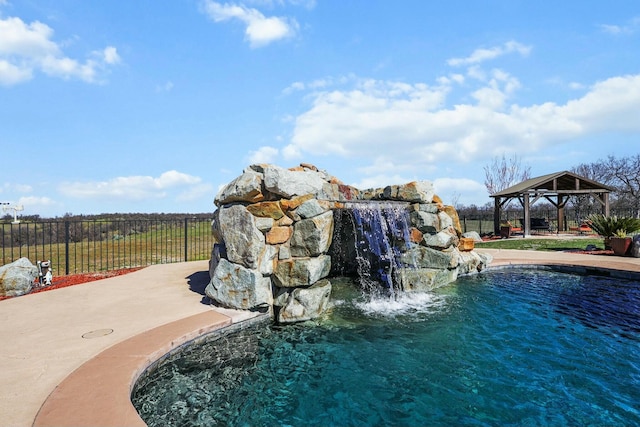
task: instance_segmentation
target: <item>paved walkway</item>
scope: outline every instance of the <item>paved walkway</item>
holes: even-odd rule
[[[640,258],[626,257],[622,257],[610,255],[595,255],[564,252],[495,249],[481,248],[476,251],[488,253],[494,257],[490,267],[495,267],[509,265],[525,265],[529,264],[552,265],[569,265],[588,268],[603,269],[624,272],[640,273]],[[620,276],[626,276],[623,272]]]
[[[140,425],[141,421],[131,409],[129,397],[131,382],[145,366],[172,347],[209,330],[251,317],[249,313],[213,308],[202,303],[202,290],[208,281],[208,261],[151,266],[130,274],[51,291],[0,301],[0,426],[54,425],[97,425],[90,417],[98,415],[101,425]],[[494,258],[493,266],[516,264],[560,264],[640,272],[640,258],[632,258],[552,252],[520,251],[482,248],[477,251],[490,253]],[[117,398],[105,398],[101,393],[110,387],[117,391]]]
[[[201,292],[208,281],[208,261],[154,265],[129,274],[60,289],[0,301],[0,426],[31,426],[44,401],[64,379],[86,362],[110,347],[162,325],[213,312],[212,306],[203,304]],[[200,320],[211,323],[228,323],[246,318],[247,313],[215,308],[219,315]]]

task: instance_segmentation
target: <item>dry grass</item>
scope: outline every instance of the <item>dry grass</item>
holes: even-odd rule
[[[68,269],[69,274],[106,271],[157,264],[209,259],[213,240],[209,220],[189,222],[187,228],[187,244],[185,256],[185,228],[183,222],[153,222],[142,231],[131,230],[125,235],[122,230],[116,228],[112,229],[102,223],[99,232],[84,231],[86,236],[80,240],[76,234],[76,240],[68,243],[48,243],[23,245],[3,248],[2,264],[10,263],[21,257],[28,257],[34,265],[39,260],[51,260],[55,275],[64,275]]]

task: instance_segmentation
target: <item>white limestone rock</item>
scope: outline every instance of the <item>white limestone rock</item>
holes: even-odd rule
[[[473,241],[477,243],[479,242],[483,242],[482,238],[481,237],[478,232],[474,231],[470,231],[462,234],[462,237],[466,238],[470,238],[474,240]]]
[[[245,170],[245,172],[221,189],[214,201],[215,205],[219,207],[225,204],[236,202],[242,202],[255,203],[264,200],[264,195],[262,189],[263,174],[250,170]]]
[[[296,288],[286,294],[286,301],[278,313],[278,322],[284,324],[305,321],[315,319],[321,317],[327,309],[331,292],[331,283],[327,280],[322,280],[307,288]]]
[[[266,189],[270,192],[281,196],[288,199],[297,196],[312,194],[316,196],[322,192],[325,181],[322,174],[311,170],[293,171],[272,165],[264,165],[264,184]]]
[[[302,219],[306,219],[314,217],[322,214],[326,211],[322,206],[317,199],[311,199],[304,202],[296,209],[295,208],[295,213]]]
[[[457,246],[459,242],[457,235],[452,227],[434,234],[425,234],[423,237],[423,243],[425,246],[441,250],[447,249],[453,246]]]
[[[404,292],[427,292],[446,285],[456,280],[458,276],[458,269],[451,269],[425,268],[403,268],[399,270],[397,275]]]
[[[265,236],[256,225],[255,218],[244,206],[239,204],[219,208],[218,210],[214,228],[216,234],[220,236],[219,241],[224,242],[228,261],[239,264],[251,269],[256,269],[265,249]]]
[[[208,286],[204,289],[207,296],[221,305],[229,308],[246,310],[260,308],[267,308],[271,306],[273,302],[273,298],[270,278],[264,276],[258,271],[246,268],[238,264],[232,263],[225,259],[221,259]]]
[[[431,234],[439,232],[441,230],[440,225],[440,220],[438,214],[422,211],[412,211],[409,216],[410,216],[410,221],[413,226],[423,233],[427,233]]]
[[[382,197],[387,200],[405,201],[409,202],[426,203],[432,203],[435,193],[435,191],[432,183],[428,181],[416,181],[401,185],[394,185],[385,187],[382,194]]]
[[[329,275],[331,267],[331,257],[327,255],[322,255],[317,257],[301,258],[292,258],[278,261],[272,276],[275,285],[279,287],[291,288],[294,287],[307,287],[321,279]]]
[[[334,226],[333,213],[330,211],[308,219],[304,219],[295,223],[290,245],[290,250],[293,257],[300,257],[317,256],[327,252],[331,244]]]
[[[400,258],[402,263],[409,266],[415,266],[421,268],[452,269],[457,268],[459,261],[457,249],[446,252],[422,246],[416,246],[402,254]]]
[[[11,297],[23,295],[31,292],[35,280],[38,276],[38,268],[32,264],[28,258],[22,257],[15,261],[6,265],[0,266],[0,296],[6,296]]]
[[[483,270],[486,266],[485,259],[476,252],[472,251],[462,251],[458,253],[459,259],[459,264],[458,268],[460,274],[471,274],[479,272]]]

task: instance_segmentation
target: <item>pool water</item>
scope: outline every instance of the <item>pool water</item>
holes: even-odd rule
[[[334,281],[334,307],[325,320],[281,327],[264,325],[235,332],[220,339],[184,350],[178,358],[165,361],[141,380],[131,399],[147,425],[211,426],[218,425],[249,426],[427,426],[449,425],[616,426],[640,425],[640,283],[597,276],[582,276],[549,271],[512,269],[494,271],[460,279],[454,284],[430,293],[405,295],[396,300],[369,300],[355,293],[352,286],[338,280]]]

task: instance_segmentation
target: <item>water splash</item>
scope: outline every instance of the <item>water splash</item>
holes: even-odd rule
[[[420,319],[425,315],[429,315],[447,308],[447,301],[444,295],[439,295],[432,293],[413,293],[398,295],[394,299],[384,298],[374,298],[364,301],[355,302],[354,304],[364,315],[378,317],[389,318],[393,318],[410,315],[416,319]]]

